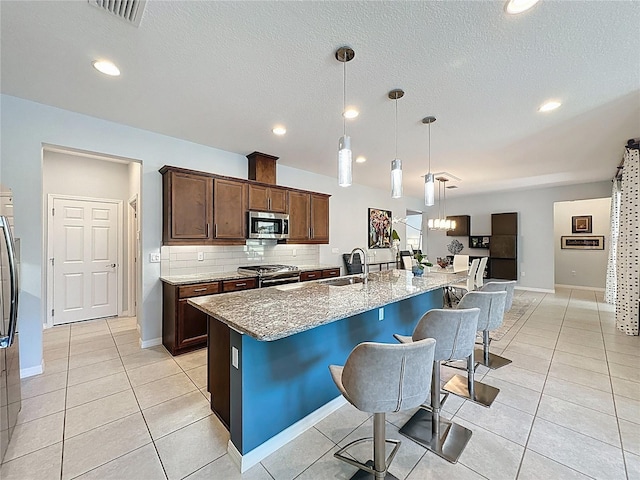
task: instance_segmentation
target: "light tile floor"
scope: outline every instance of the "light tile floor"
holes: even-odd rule
[[[20,479],[214,479],[348,479],[356,469],[332,458],[339,445],[372,433],[370,416],[349,406],[342,407],[241,476],[225,451],[229,435],[209,409],[206,387],[206,362],[205,349],[173,358],[162,347],[140,350],[134,318],[116,318],[55,327],[44,332],[45,374],[23,380],[23,404],[19,422],[0,472],[1,480]],[[477,379],[502,389],[490,410],[452,396],[444,403],[445,416],[473,430],[473,437],[456,465],[450,464],[397,433],[413,411],[387,415],[387,436],[404,440],[390,471],[400,479],[583,479],[587,478],[640,479],[640,337],[628,337],[615,330],[612,306],[603,303],[601,292],[560,289],[554,294],[515,292],[533,300],[529,310],[499,342],[492,343],[492,350],[513,360],[512,364],[499,370],[478,369]],[[443,381],[458,372],[443,366]],[[369,445],[365,445],[358,453],[367,457]]]

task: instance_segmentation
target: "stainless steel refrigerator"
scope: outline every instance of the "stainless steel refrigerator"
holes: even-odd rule
[[[11,196],[0,188],[0,319],[0,463],[4,457],[7,447],[15,426],[21,404],[19,353],[17,325],[18,295],[18,270],[16,250],[12,229],[13,218]]]

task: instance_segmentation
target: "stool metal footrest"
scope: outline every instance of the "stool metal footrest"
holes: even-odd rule
[[[475,381],[473,383],[473,395],[469,395],[468,378],[460,375],[456,375],[451,378],[443,388],[447,391],[453,394],[489,408],[497,396],[500,390],[492,386]]]
[[[472,435],[472,431],[455,423],[453,423],[440,417],[439,421],[440,425],[439,429],[440,433],[439,437],[433,434],[432,413],[420,408],[400,430],[399,432],[409,438],[448,461],[452,463],[457,463],[458,459]]]
[[[511,360],[501,356],[489,352],[487,357],[483,349],[475,349],[474,355],[475,359],[477,359],[479,364],[483,365],[491,369],[497,369],[505,366],[513,362]]]
[[[358,461],[344,455],[342,454],[350,448],[356,445],[366,442],[374,441],[374,437],[368,437],[353,441],[334,453],[334,457],[360,469],[350,480],[373,478],[379,478],[375,476],[376,472],[374,465],[374,461],[370,460],[365,463],[358,462]],[[385,443],[393,444],[394,447],[385,462],[385,468],[386,474],[383,478],[391,480],[397,480],[397,478],[392,475],[387,471],[400,446],[401,442],[397,440],[389,439],[384,439]]]

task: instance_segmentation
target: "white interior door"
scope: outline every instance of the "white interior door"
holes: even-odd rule
[[[53,297],[53,324],[59,324],[118,315],[117,269],[118,247],[118,204],[100,201],[54,198],[53,231],[53,270],[54,274]]]

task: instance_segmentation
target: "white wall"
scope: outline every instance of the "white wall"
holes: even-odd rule
[[[447,215],[471,215],[471,235],[491,234],[491,213],[519,212],[518,256],[520,277],[517,283],[523,287],[553,291],[555,285],[554,254],[555,239],[554,232],[554,202],[608,197],[611,189],[610,180],[595,183],[536,189],[512,191],[447,199]],[[446,237],[444,232],[427,231],[429,259],[448,254],[446,246],[453,238],[457,238],[465,247],[462,254],[480,255],[481,249],[468,249],[468,240],[462,237]],[[428,207],[435,213],[438,206]]]
[[[610,241],[610,216],[611,198],[599,198],[597,199],[559,202],[554,205],[555,284],[562,285],[592,287],[605,289],[607,264]],[[592,215],[592,233],[583,235],[597,235],[605,237],[604,250],[583,250],[561,249],[561,236],[570,236],[579,234],[572,234],[572,216],[580,216],[584,215]]]
[[[0,133],[2,140],[0,147],[0,174],[4,183],[14,191],[17,236],[22,238],[22,266],[20,314],[21,346],[21,368],[25,369],[40,366],[42,357],[42,325],[44,321],[42,294],[43,202],[42,144],[50,144],[141,161],[141,179],[142,189],[140,197],[142,254],[141,315],[139,319],[142,341],[150,342],[161,337],[161,303],[160,263],[149,263],[149,253],[161,251],[162,200],[161,176],[157,169],[167,164],[247,179],[247,161],[245,156],[94,118],[5,95],[0,95]],[[335,178],[278,165],[278,184],[330,194],[330,245],[319,246],[319,258],[321,263],[342,265],[341,255],[354,247],[367,245],[367,209],[371,207],[392,210],[394,215],[402,217],[407,209],[422,210],[420,199],[391,200],[389,192],[356,185],[349,188],[338,188]],[[374,250],[375,258],[382,260],[391,257],[389,250]],[[404,239],[404,226],[395,228]],[[357,183],[357,169],[353,179]],[[275,155],[279,152],[266,152]]]

